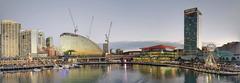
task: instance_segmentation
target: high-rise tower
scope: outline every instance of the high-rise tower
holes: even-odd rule
[[[184,10],[184,51],[185,55],[197,55],[198,51],[198,48],[200,48],[199,37],[199,27],[200,15],[202,15],[202,13],[197,9],[199,8],[190,8],[192,9],[188,9]]]
[[[0,29],[0,56],[3,57],[15,57],[19,55],[19,37],[21,26],[21,24],[14,22],[16,21],[8,20],[2,20],[0,23],[1,24]]]
[[[36,30],[25,30],[21,32],[20,35],[20,55],[22,56],[26,56],[30,55],[33,56],[37,56],[38,50],[38,31]]]

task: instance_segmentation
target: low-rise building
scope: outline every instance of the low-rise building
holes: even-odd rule
[[[127,55],[140,55],[138,56],[143,55],[142,52],[143,51],[141,51],[127,51],[122,54]]]
[[[239,56],[240,54],[240,42],[232,42],[225,44],[222,46],[217,48],[217,50],[222,51],[228,51],[232,53],[236,56]]]
[[[154,56],[171,56],[169,57],[174,56],[177,54],[176,49],[176,47],[172,46],[160,45],[156,45],[154,46],[139,48],[141,49],[143,54],[145,55]]]
[[[57,55],[55,48],[51,47],[48,47],[47,46],[46,51],[49,57],[56,57]]]
[[[122,55],[123,54],[123,50],[121,49],[116,49],[116,54],[118,55]]]

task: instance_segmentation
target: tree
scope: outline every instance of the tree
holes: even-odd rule
[[[72,55],[73,52],[77,52],[74,50],[68,50],[63,53],[66,55]]]

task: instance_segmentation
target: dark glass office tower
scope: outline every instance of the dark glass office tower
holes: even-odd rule
[[[199,16],[202,15],[200,11],[199,12],[198,8],[190,8],[192,9],[188,9],[184,10],[184,51],[185,55],[196,55],[198,51],[199,43]]]

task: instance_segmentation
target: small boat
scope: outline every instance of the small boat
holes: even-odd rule
[[[70,67],[70,65],[66,65],[68,64],[64,65],[63,66],[64,69],[69,69]]]
[[[74,68],[80,68],[81,66],[77,64],[74,64]]]
[[[42,70],[41,69],[35,68],[33,70],[34,72],[38,72]]]
[[[54,65],[53,69],[59,70],[64,68],[60,65]]]

